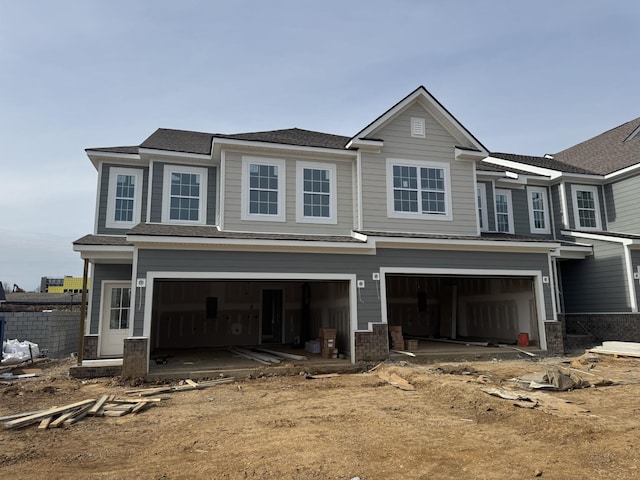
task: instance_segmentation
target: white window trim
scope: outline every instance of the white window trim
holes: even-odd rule
[[[105,224],[105,228],[131,228],[139,223],[141,218],[141,206],[143,183],[143,170],[117,167],[111,167],[109,170],[109,180],[107,206]],[[133,219],[131,222],[119,221],[114,220],[115,210],[117,179],[117,175],[126,175],[135,177],[134,194]]]
[[[296,222],[301,223],[337,224],[337,184],[336,165],[328,163],[297,161],[296,164]],[[330,187],[329,200],[329,217],[304,216],[304,178],[303,174],[305,169],[325,170],[329,172],[329,183]]]
[[[207,213],[206,208],[208,177],[208,168],[179,165],[170,165],[168,164],[164,166],[163,179],[162,208],[162,222],[174,224],[206,224]],[[171,177],[172,173],[179,173],[200,174],[200,180],[199,217],[197,221],[181,220],[174,220],[170,219],[170,199]]]
[[[574,224],[576,230],[585,230],[598,231],[602,230],[600,215],[599,193],[597,186],[589,185],[571,185],[572,201],[574,216]],[[577,200],[577,191],[588,191],[593,193],[594,200],[596,227],[584,227],[580,225],[579,214]]]
[[[514,232],[513,209],[512,194],[511,190],[507,189],[494,189],[494,200],[495,222],[495,226],[496,232],[513,234]],[[497,197],[502,194],[506,195],[507,200],[508,216],[509,228],[507,232],[499,232],[498,227]]]
[[[421,117],[411,117],[411,136],[417,138],[426,138],[426,119]]]
[[[529,213],[530,229],[532,233],[550,234],[551,232],[550,226],[548,194],[546,187],[527,186],[527,193]],[[543,219],[545,224],[545,228],[536,228],[535,224],[532,193],[540,193],[543,204]]]
[[[481,205],[477,206],[481,209],[481,222],[483,226],[480,229],[480,231],[485,232],[489,231],[488,212],[488,207],[486,189],[486,184],[482,183],[477,183],[477,190],[479,190],[479,194]]]
[[[241,200],[241,219],[245,221],[261,221],[286,222],[285,197],[286,199],[286,162],[282,159],[262,158],[258,157],[242,156],[242,163]],[[250,202],[249,201],[249,185],[250,179],[249,164],[270,165],[278,167],[278,215],[256,214],[249,213]]]
[[[392,218],[419,219],[443,221],[452,221],[453,219],[451,203],[452,193],[450,175],[450,166],[448,163],[428,161],[409,160],[392,158],[388,158],[386,163],[387,171],[387,217]],[[429,168],[439,168],[444,170],[445,176],[445,212],[441,214],[422,213],[421,211],[415,212],[395,212],[394,204],[393,165],[403,166],[414,166],[418,168],[424,167]],[[421,207],[421,200],[419,197],[419,203]]]

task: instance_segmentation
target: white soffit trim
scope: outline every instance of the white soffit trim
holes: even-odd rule
[[[361,138],[355,138],[347,143],[346,148],[349,149],[358,149],[375,152],[379,152],[384,145],[384,142],[381,140],[369,140]]]
[[[400,237],[379,237],[369,236],[369,240],[374,242],[377,247],[384,248],[388,247],[438,249],[446,250],[511,251],[541,251],[548,252],[560,247],[560,244],[555,242],[527,242],[455,239],[404,238]]]
[[[561,171],[548,169],[540,167],[536,167],[526,164],[509,160],[501,159],[489,156],[490,157],[485,158],[484,161],[491,164],[501,166],[507,168],[511,168],[530,172],[535,174],[542,175],[555,179],[563,175]]]
[[[320,147],[300,146],[276,143],[256,141],[239,140],[214,137],[213,143],[213,147],[226,145],[233,146],[249,147],[273,149],[293,151],[301,151],[305,152],[330,154],[350,157],[355,159],[355,152],[351,150],[346,150]]]
[[[562,230],[560,234],[570,236],[576,238],[582,238],[619,243],[624,245],[635,246],[640,246],[640,239],[634,239],[617,237],[612,235],[608,235],[600,233],[592,233],[578,232]]]
[[[470,150],[462,149],[458,147],[454,147],[454,153],[456,160],[463,160],[480,161],[486,158],[487,154],[480,151],[474,151]]]
[[[574,246],[567,246],[563,245],[552,252],[551,256],[555,258],[566,259],[583,259],[593,254],[593,250],[591,246],[586,245]]]

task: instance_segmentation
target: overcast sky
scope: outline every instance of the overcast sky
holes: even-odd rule
[[[36,290],[42,276],[82,275],[82,260],[72,249],[73,240],[93,231],[97,173],[83,151],[89,147],[138,145],[158,127],[224,133],[235,133],[295,127],[351,136],[418,86],[423,85],[491,151],[539,155],[556,152],[640,116],[640,3],[636,0],[448,1],[300,1],[162,1],[0,0],[0,281]]]

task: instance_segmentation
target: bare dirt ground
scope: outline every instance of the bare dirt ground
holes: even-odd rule
[[[601,358],[598,363],[574,363],[574,367],[617,382],[614,386],[585,388],[566,392],[518,392],[542,398],[537,408],[517,408],[512,401],[491,396],[481,390],[489,387],[514,388],[508,379],[572,360],[553,358],[536,361],[518,360],[418,365],[412,364],[384,364],[374,372],[311,380],[302,375],[248,379],[195,391],[172,393],[155,408],[118,418],[88,417],[73,426],[42,431],[33,426],[17,430],[0,429],[0,478],[5,479],[233,479],[408,479],[518,479],[539,477],[551,479],[634,479],[640,477],[640,359]],[[76,380],[67,377],[70,361],[43,362],[44,376],[0,384],[0,416],[66,404],[111,393],[122,396],[128,388],[116,379]],[[378,377],[379,370],[400,375],[415,387],[415,391],[402,391]]]

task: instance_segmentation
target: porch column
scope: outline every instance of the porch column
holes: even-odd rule
[[[122,373],[122,377],[127,378],[136,378],[145,377],[148,372],[148,360],[147,356],[148,348],[148,337],[129,337],[124,340],[123,358]]]

